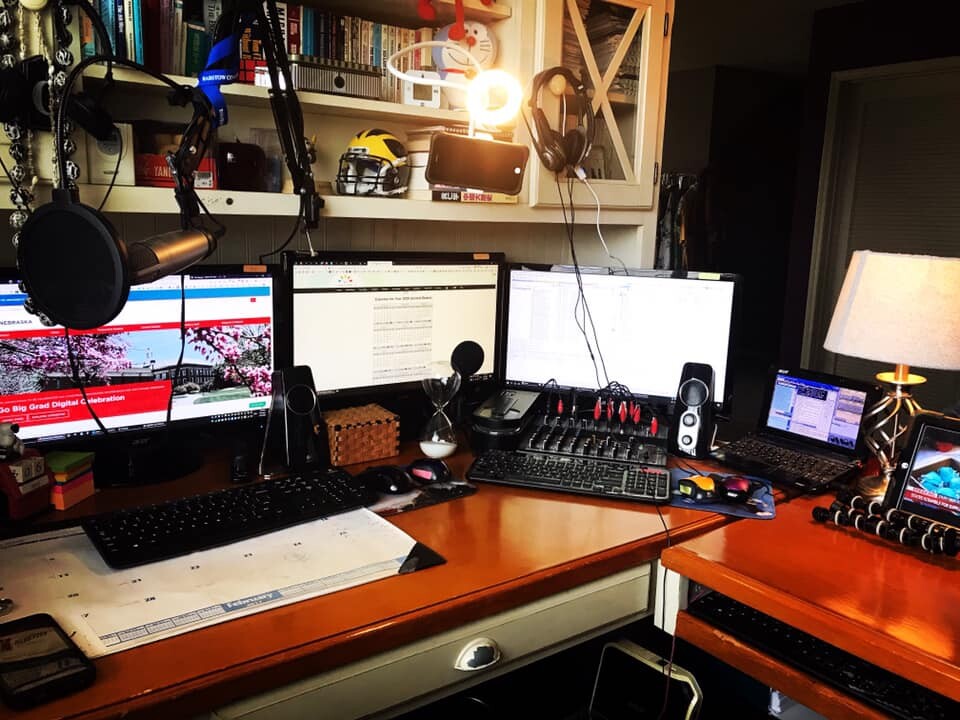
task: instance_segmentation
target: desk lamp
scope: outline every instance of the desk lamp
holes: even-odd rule
[[[911,420],[921,408],[911,394],[911,388],[926,381],[925,377],[910,373],[910,366],[947,370],[960,370],[960,258],[856,251],[852,256],[824,343],[824,349],[848,356],[892,364],[895,370],[877,373],[876,378],[886,389],[884,397],[864,414],[864,441],[878,459],[881,471],[879,476],[862,480],[858,488],[860,494],[882,496],[891,478]]]

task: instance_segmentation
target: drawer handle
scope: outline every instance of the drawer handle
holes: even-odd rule
[[[458,670],[470,672],[485,669],[499,662],[501,658],[500,649],[494,640],[487,638],[476,638],[467,644],[461,651],[455,663],[454,667]]]

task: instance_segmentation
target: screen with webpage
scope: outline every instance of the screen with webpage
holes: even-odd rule
[[[606,379],[626,385],[632,394],[669,399],[675,397],[685,362],[708,363],[714,370],[714,395],[721,400],[725,397],[734,303],[735,283],[731,280],[675,278],[645,274],[633,276],[581,273],[583,289],[593,326],[584,322],[576,275],[572,272],[513,269],[510,275],[505,373],[508,383],[520,386],[539,386],[553,378],[560,387],[596,390],[606,385]],[[585,335],[590,343],[597,367],[592,360]]]
[[[474,378],[483,379],[494,375],[497,325],[499,265],[495,262],[462,263],[374,260],[327,260],[305,259],[292,267],[293,313],[293,364],[310,366],[318,393],[370,389],[422,381],[434,363],[448,363],[457,344],[469,340],[478,343],[484,352],[483,363]]]
[[[181,287],[179,274],[131,288],[128,303],[110,324],[89,331],[70,331],[70,343],[87,397],[85,402],[73,376],[63,327],[47,327],[23,308],[24,297],[12,272],[0,279],[0,421],[19,423],[21,439],[43,441],[78,437],[99,432],[86,402],[108,429],[137,430],[164,425],[172,388],[171,421],[223,422],[265,415],[269,405],[273,364],[274,288],[270,273],[200,268],[184,274],[186,338],[176,386],[172,382],[181,349]]]
[[[866,401],[866,392],[847,388],[832,384],[778,373],[776,377],[766,423],[768,428],[785,432],[826,443],[845,450],[855,450]]]
[[[948,429],[927,426],[922,429],[903,488],[901,506],[905,510],[960,527],[960,432]]]

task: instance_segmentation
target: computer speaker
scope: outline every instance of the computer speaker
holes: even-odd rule
[[[714,394],[714,373],[712,367],[707,364],[689,362],[684,364],[678,388],[673,419],[669,436],[669,449],[671,453],[696,458],[702,458],[709,455],[715,427],[713,412]]]
[[[311,369],[307,366],[296,366],[273,371],[272,376],[272,399],[267,421],[259,473],[266,475],[287,471],[329,467],[330,461],[326,425],[319,410]]]

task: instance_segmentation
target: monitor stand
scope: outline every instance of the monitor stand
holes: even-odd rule
[[[183,433],[173,432],[162,432],[147,438],[122,438],[103,440],[96,445],[93,469],[96,487],[116,487],[149,485],[173,480],[198,470],[203,465],[203,455],[200,448]]]

